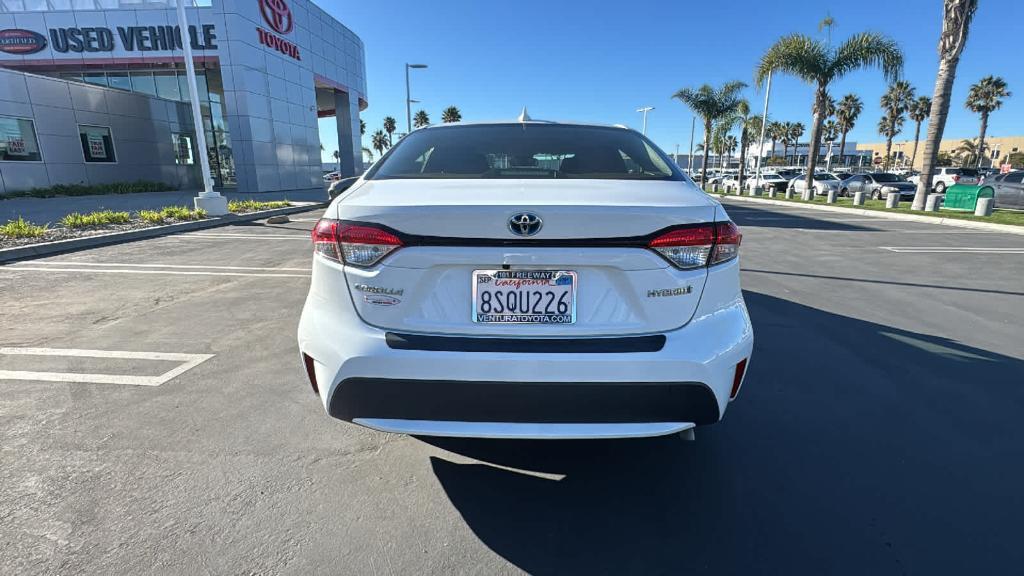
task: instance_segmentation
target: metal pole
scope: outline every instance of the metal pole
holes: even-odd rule
[[[647,120],[647,113],[655,108],[651,106],[641,107],[636,111],[642,113],[643,117],[642,124],[642,134],[646,136]]]
[[[770,71],[767,80],[764,108],[762,118],[762,124],[759,137],[758,154],[755,173],[754,185],[757,186],[760,181],[762,158],[764,154],[763,149],[764,140],[767,118],[772,76]]]
[[[407,114],[407,134],[411,133],[411,102],[409,65],[407,62],[405,66],[406,94]]]
[[[694,116],[691,123],[691,135],[689,148],[688,167],[690,178],[693,179],[693,151],[694,143],[695,125],[696,117]]]
[[[226,203],[221,200],[214,200],[210,202],[201,202],[200,200],[221,198],[220,194],[214,191],[210,171],[209,160],[204,127],[198,95],[198,90],[188,23],[183,0],[177,0],[177,14],[189,90],[190,102],[192,111],[196,141],[199,153],[203,184],[203,190],[196,199],[196,207],[205,209],[213,215],[222,215],[227,213]],[[223,212],[219,208],[220,203],[224,203]]]

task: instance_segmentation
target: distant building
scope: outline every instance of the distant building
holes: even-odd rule
[[[1024,152],[1024,136],[1011,136],[1009,137],[985,137],[986,153],[981,163],[982,167],[996,167],[1010,154]],[[913,169],[921,170],[923,166],[923,155],[924,143],[923,139],[919,142],[916,158],[913,157],[914,140],[893,140],[891,151],[893,159],[893,166],[902,167],[908,167],[913,159]],[[861,144],[857,146],[858,151],[870,155],[872,164],[883,165],[886,146],[885,142]],[[952,154],[960,148],[963,139],[945,139],[941,141],[939,151]]]

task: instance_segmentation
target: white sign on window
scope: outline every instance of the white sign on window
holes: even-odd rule
[[[87,136],[89,146],[90,154],[93,158],[107,158],[107,153],[103,137],[100,135],[90,133]]]
[[[27,155],[25,143],[23,139],[19,137],[12,137],[8,139],[7,146],[7,153],[13,155]]]

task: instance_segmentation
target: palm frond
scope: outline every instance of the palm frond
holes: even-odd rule
[[[838,78],[850,72],[860,69],[877,67],[881,69],[885,78],[889,81],[896,81],[902,73],[904,59],[902,51],[896,41],[886,36],[870,32],[864,32],[850,37],[836,49],[834,57],[827,72],[827,77],[831,79]]]

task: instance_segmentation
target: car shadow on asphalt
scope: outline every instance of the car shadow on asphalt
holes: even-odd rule
[[[875,228],[847,223],[834,219],[843,215],[831,214],[827,216],[809,217],[789,212],[774,211],[746,206],[730,205],[726,207],[729,215],[740,228],[745,226],[775,228],[833,231],[864,232],[879,231]]]
[[[466,464],[432,456],[431,466],[447,496],[479,539],[499,555],[529,574],[956,573],[1006,573],[1024,561],[1017,537],[1024,508],[1024,459],[1019,458],[1024,435],[1024,361],[949,340],[838,315],[759,293],[745,293],[756,332],[755,350],[747,382],[722,423],[698,429],[696,443],[672,437],[638,440],[551,442],[420,438],[426,443],[480,461]]]

